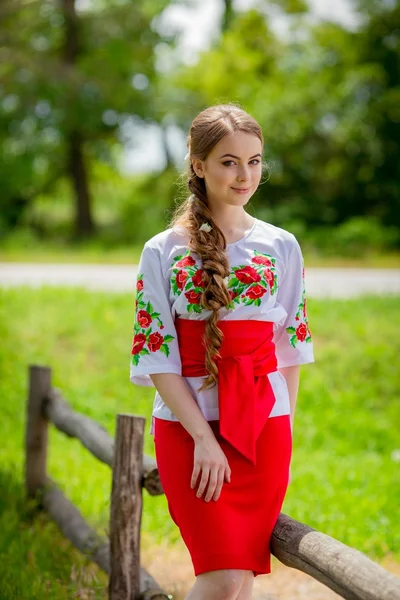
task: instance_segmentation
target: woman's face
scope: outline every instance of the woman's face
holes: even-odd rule
[[[223,137],[208,155],[204,161],[193,159],[193,167],[200,178],[204,176],[208,200],[211,207],[221,203],[232,206],[245,206],[257,189],[261,179],[262,171],[262,143],[256,135],[239,131]]]

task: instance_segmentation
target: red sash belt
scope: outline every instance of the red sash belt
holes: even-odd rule
[[[275,402],[275,397],[267,374],[277,370],[277,363],[273,339],[273,322],[249,320],[218,320],[218,325],[224,336],[220,351],[221,358],[216,361],[218,368],[218,392],[221,435],[243,455],[254,464],[256,463],[256,442],[269,416]],[[207,375],[205,364],[205,347],[203,341],[206,321],[177,318],[175,324],[177,333],[182,364],[182,376],[187,377],[202,377]]]

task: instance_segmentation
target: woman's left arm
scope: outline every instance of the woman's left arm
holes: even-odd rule
[[[281,367],[279,370],[285,378],[287,385],[289,394],[290,408],[290,417],[291,431],[293,436],[294,417],[299,387],[300,377],[300,365],[295,365],[293,366],[285,367]],[[289,482],[290,484],[292,479],[291,474],[291,466],[289,466]]]
[[[286,367],[281,367],[279,370],[284,377],[286,381],[288,389],[289,394],[290,406],[290,415],[291,429],[293,434],[294,418],[295,410],[297,399],[299,387],[300,377],[300,365],[296,365],[292,366]]]

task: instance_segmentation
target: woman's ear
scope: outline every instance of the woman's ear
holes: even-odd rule
[[[192,161],[192,165],[193,169],[198,177],[203,178],[204,178],[204,172],[203,161],[202,161],[199,159],[193,159]]]

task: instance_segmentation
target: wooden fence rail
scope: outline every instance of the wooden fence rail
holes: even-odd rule
[[[51,387],[51,368],[30,365],[26,429],[26,461],[25,477],[28,497],[36,497],[40,506],[47,510],[67,538],[109,574],[109,600],[162,600],[170,597],[140,564],[140,533],[142,510],[142,487],[152,495],[163,494],[155,460],[143,455],[144,417],[118,414],[115,443],[103,427],[91,419],[73,411],[59,391]],[[327,586],[347,600],[400,600],[400,579],[387,571],[360,552],[281,513],[274,529],[271,542],[272,552],[283,564],[303,571]],[[109,540],[102,537],[91,528],[76,508],[47,475],[46,466],[49,421],[67,435],[78,439],[96,458],[112,467],[112,484]]]
[[[29,390],[26,426],[26,459],[25,478],[28,497],[36,497],[39,503],[52,517],[64,535],[80,550],[86,554],[110,575],[109,584],[109,600],[164,600],[170,597],[146,570],[140,567],[140,543],[139,536],[143,485],[152,494],[162,493],[155,461],[148,457],[142,458],[144,418],[127,415],[118,415],[115,451],[113,440],[102,427],[90,419],[73,411],[59,393],[51,387],[51,368],[30,365],[29,372]],[[59,429],[68,435],[77,438],[99,459],[113,467],[113,474],[122,468],[118,458],[124,456],[126,473],[120,472],[119,483],[114,476],[111,502],[110,541],[101,537],[88,524],[78,510],[47,475],[46,466],[48,439],[48,425],[50,421]],[[127,447],[125,431],[130,431],[134,434]],[[118,540],[122,541],[123,547],[118,546]],[[113,466],[113,456],[118,461]]]

